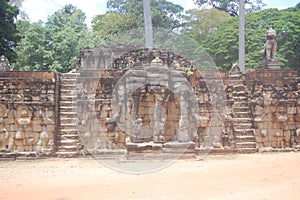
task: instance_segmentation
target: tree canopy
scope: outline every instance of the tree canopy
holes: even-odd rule
[[[134,43],[143,48],[144,42],[144,29],[142,1],[138,0],[108,0],[108,13],[95,16],[92,23],[93,30],[89,30],[85,22],[85,14],[79,9],[72,5],[67,5],[50,16],[46,22],[38,22],[32,23],[25,20],[17,20],[17,31],[15,25],[18,8],[9,4],[7,0],[0,0],[1,5],[0,12],[7,14],[0,16],[1,27],[0,31],[1,53],[8,57],[16,69],[23,70],[50,70],[62,72],[66,72],[75,67],[76,59],[81,49],[85,47],[105,44]],[[233,63],[238,62],[238,17],[230,17],[229,13],[216,8],[200,10],[188,10],[183,18],[183,8],[165,0],[152,0],[153,27],[157,26],[161,28],[154,28],[154,38],[155,47],[162,48],[181,53],[188,59],[196,61],[198,67],[205,68],[210,67],[213,59],[218,67],[222,69],[229,69]],[[251,12],[246,15],[246,69],[254,69],[259,67],[261,59],[261,51],[264,47],[266,30],[272,27],[277,31],[278,51],[278,57],[285,67],[300,69],[299,43],[300,39],[300,20],[299,4],[295,7],[284,10],[270,9],[257,12]],[[10,13],[9,21],[3,17]],[[10,0],[17,4],[20,0]],[[21,39],[16,47],[17,38]],[[10,38],[5,38],[11,34]]]
[[[125,0],[109,0],[107,3],[108,12],[105,14],[95,16],[92,22],[92,26],[94,31],[98,33],[99,37],[106,39],[114,35],[119,34],[125,31],[136,29],[144,27],[143,4],[142,0],[133,0],[129,1]],[[151,0],[152,14],[152,21],[153,27],[158,27],[172,30],[180,27],[181,23],[183,8],[179,6],[165,0]]]
[[[94,45],[92,33],[88,29],[86,24],[84,23],[85,19],[85,14],[74,6],[72,5],[66,5],[65,7],[59,10],[49,17],[46,23],[41,22],[34,23],[30,23],[26,21],[18,21],[18,29],[24,34],[20,34],[22,38],[16,50],[18,58],[15,64],[15,67],[22,70],[49,70],[63,72],[69,71],[75,67],[77,57],[81,49],[89,45]]]
[[[231,16],[238,16],[239,14],[239,0],[194,0],[194,2],[202,8],[206,8],[208,6],[213,7],[222,11],[228,12]],[[262,0],[245,0],[245,8],[247,13],[252,12],[256,12],[261,10],[266,4],[264,4]]]
[[[259,67],[261,59],[260,51],[264,48],[265,40],[265,33],[270,27],[277,31],[278,54],[277,56],[281,62],[283,62],[285,67],[300,69],[300,13],[298,9],[288,9],[284,10],[272,9],[268,9],[255,13],[250,13],[246,15],[246,28],[245,32],[246,36],[246,69],[254,69]],[[223,25],[203,42],[203,45],[208,52],[213,58],[217,66],[221,68],[229,69],[233,63],[238,62],[238,18],[233,18]]]
[[[16,59],[16,55],[14,51],[14,47],[15,47],[19,39],[17,35],[16,25],[14,20],[15,20],[19,12],[18,7],[10,5],[8,0],[0,0],[0,51],[0,55],[5,55],[10,61],[14,61]]]
[[[22,3],[23,5],[24,0],[9,0],[10,5],[18,7],[19,11],[18,16],[20,16],[20,18],[24,20],[29,19],[27,14],[26,13],[22,8]]]
[[[200,10],[194,9],[186,11],[186,16],[184,17],[185,21],[182,26],[181,31],[182,33],[186,33],[200,44],[202,43],[204,39],[218,29],[218,27],[225,23],[226,22],[230,19],[230,15],[227,13],[223,11],[221,11],[215,8],[211,8],[213,9],[206,9]]]

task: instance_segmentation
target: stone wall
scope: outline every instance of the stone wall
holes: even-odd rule
[[[79,91],[84,98],[80,100],[83,106],[80,110],[91,110],[93,114],[81,114],[86,117],[83,121],[93,118],[93,123],[85,127],[81,126],[79,132],[83,139],[89,141],[90,148],[97,152],[106,149],[125,149],[130,145],[130,149],[141,150],[161,149],[165,146],[169,146],[170,142],[191,142],[195,148],[213,147],[215,150],[222,151],[255,152],[259,149],[270,148],[287,150],[297,148],[299,144],[299,78],[297,72],[290,70],[257,70],[249,72],[232,72],[208,70],[196,70],[193,65],[174,53],[160,51],[134,50],[121,55],[112,61],[112,65],[103,67],[85,68],[81,71],[81,82],[84,92]],[[194,111],[189,110],[190,99],[176,91],[176,84],[184,90],[192,89],[195,95]],[[190,130],[182,118],[182,113],[188,113],[188,121],[197,124],[196,130]],[[183,76],[173,82],[174,75],[166,74],[163,69],[174,70]],[[149,73],[150,67],[158,67],[155,73]],[[113,99],[117,92],[118,99]],[[122,84],[118,85],[121,79]],[[187,84],[186,89],[183,83]],[[196,118],[189,119],[192,116]]]
[[[300,79],[296,71],[290,70],[255,70],[257,71],[250,72],[246,74],[247,84],[251,93],[251,101],[253,117],[253,123],[255,130],[255,135],[258,148],[265,147],[270,147],[282,149],[283,148],[289,149],[290,148],[299,148],[299,129],[300,125],[299,120],[300,112]]]
[[[205,148],[213,145],[221,149],[222,132],[225,112],[224,107],[226,100],[224,81],[228,83],[228,74],[224,71],[213,70],[199,71],[188,61],[174,53],[157,50],[151,51],[145,49],[130,51],[114,59],[111,66],[96,66],[92,68],[83,63],[79,71],[78,86],[79,132],[81,138],[88,151],[92,153],[100,153],[107,150],[118,150],[123,149],[133,151],[154,150],[161,150],[165,147],[175,147],[179,145],[190,145],[194,148]],[[103,57],[97,60],[104,60],[107,58]]]
[[[44,156],[67,155],[78,156],[85,153],[100,154],[104,152],[150,152],[154,151],[167,152],[180,149],[193,153],[209,148],[214,152],[255,152],[259,150],[278,151],[290,151],[300,148],[300,78],[296,71],[290,70],[256,70],[249,72],[209,70],[197,70],[194,65],[177,54],[158,50],[149,51],[145,49],[133,50],[125,53],[121,50],[110,53],[104,49],[85,49],[82,53],[77,65],[78,71],[73,74],[58,74],[51,72],[20,72],[12,71],[0,72],[0,157],[29,156]]]
[[[2,156],[6,156],[24,155],[32,153],[35,155],[50,155],[54,152],[57,118],[56,113],[57,89],[56,74],[52,72],[22,72],[11,71],[7,72],[0,72],[0,151]]]

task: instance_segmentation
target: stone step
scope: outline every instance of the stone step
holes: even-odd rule
[[[249,108],[249,104],[248,100],[244,101],[235,101],[232,107],[233,108],[245,107]]]
[[[242,101],[247,102],[248,101],[248,97],[244,96],[240,96],[238,97],[234,96],[233,99],[235,101]]]
[[[229,81],[229,86],[244,85],[244,80],[242,79],[229,79],[228,83]]]
[[[61,118],[77,118],[78,116],[78,112],[61,112],[60,115]]]
[[[73,139],[77,140],[78,143],[79,135],[77,134],[63,134],[62,136],[61,134],[61,139],[64,140]]]
[[[243,85],[244,84],[244,80],[240,80],[238,79],[236,80],[229,80],[229,85],[233,86],[236,85]]]
[[[59,157],[76,157],[78,153],[78,146],[79,140],[78,129],[77,125],[78,121],[77,117],[78,117],[77,97],[76,85],[77,79],[79,75],[78,73],[68,73],[66,74],[61,74],[60,79],[60,99],[59,104],[60,120],[59,131],[60,137],[60,141],[58,141],[58,152],[55,154]]]
[[[256,153],[258,150],[255,148],[236,148],[236,152],[239,153],[243,154],[242,153],[248,154],[251,153]]]
[[[233,122],[236,123],[252,123],[252,119],[250,118],[239,118],[233,117]]]
[[[250,118],[251,117],[251,113],[247,112],[234,112],[234,117],[237,118]]]
[[[74,118],[66,118],[61,116],[60,121],[61,124],[78,124],[78,119]]]
[[[60,85],[64,85],[64,84],[68,85],[66,84],[77,84],[77,78],[65,78],[67,79],[63,78],[61,79],[60,80]]]
[[[64,145],[71,146],[77,146],[73,144],[77,144],[79,142],[78,139],[70,139],[62,138],[62,140],[60,142],[61,146],[66,146]]]
[[[58,111],[65,113],[72,113],[76,112],[78,116],[78,108],[73,107],[71,108],[63,107],[65,108],[60,108],[60,110]]]
[[[79,79],[78,76],[63,76],[65,77],[60,77],[60,81],[62,82],[62,81],[66,82],[70,81],[68,82],[75,82]]]
[[[77,96],[77,91],[76,90],[68,89],[61,89],[60,92],[61,96]]]
[[[252,123],[236,123],[238,124],[234,124],[234,128],[235,130],[244,129],[251,129],[252,127]]]
[[[74,93],[63,93],[59,96],[64,97],[66,98],[62,99],[60,100],[74,100],[72,99],[76,97],[77,98],[78,97],[77,92],[72,92]],[[69,90],[67,91],[71,91],[73,90]]]
[[[61,96],[60,97],[60,101],[73,101],[77,99],[78,98],[77,95],[63,95]]]
[[[68,129],[70,130],[65,129],[63,130],[61,130],[60,133],[60,137],[68,137],[68,136],[72,137],[74,135],[75,138],[75,135],[78,135],[78,130],[76,129]]]
[[[236,139],[238,143],[251,142],[256,142],[256,140],[254,136],[248,135],[244,135],[242,136],[236,136]]]
[[[248,107],[234,107],[232,108],[233,112],[249,112],[250,110],[250,108]]]
[[[72,79],[76,78],[81,74],[79,73],[63,73],[59,75],[61,76],[60,77],[63,79]]]
[[[254,136],[254,129],[234,129],[234,132],[236,136]]]
[[[59,103],[59,107],[78,107],[75,101],[60,101]]]
[[[70,107],[66,106],[60,106],[60,111],[63,112],[77,112],[78,111],[78,107],[74,106]]]
[[[74,101],[60,101],[59,104],[59,106],[64,107],[75,107],[76,106],[76,102]]]
[[[73,134],[78,134],[78,129],[73,128],[69,127],[71,128],[66,128],[64,127],[60,129],[60,135]]]
[[[236,84],[238,85],[233,85],[233,93],[240,92],[241,92],[248,93],[246,92],[247,88],[247,87],[243,84]]]
[[[60,82],[61,87],[66,86],[71,86],[75,87],[77,83],[77,80],[75,79],[61,79]]]
[[[248,93],[244,91],[241,91],[237,92],[233,92],[233,98],[236,97],[247,97],[248,99]]]
[[[77,88],[76,84],[75,86],[61,86],[60,91],[61,95],[66,95],[70,94],[74,95],[73,94],[77,95],[78,92],[76,88]]]
[[[75,94],[79,93],[80,92],[76,89],[77,87],[75,84],[74,86],[72,85],[62,86],[61,84],[61,90],[71,91]]]
[[[60,124],[60,128],[61,132],[63,130],[71,130],[78,129],[77,125],[78,126],[77,124]]]
[[[74,111],[70,111],[66,112],[60,112],[60,115],[64,115],[69,116],[67,115],[77,116],[78,114],[78,112]]]
[[[61,143],[61,144],[58,149],[58,152],[76,152],[78,148],[79,147],[75,144],[76,145],[73,144],[69,145],[65,145]]]
[[[61,79],[60,85],[62,88],[67,87],[74,87],[78,84],[76,80],[72,81],[74,80],[67,79],[63,79],[62,81]]]
[[[79,154],[76,152],[56,152],[56,156],[60,158],[72,158],[77,156]]]
[[[247,148],[251,148],[256,149],[256,142],[239,142],[241,143],[236,143],[236,149]]]

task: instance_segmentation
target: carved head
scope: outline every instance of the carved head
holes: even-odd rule
[[[24,105],[19,105],[16,110],[17,112],[17,117],[20,118],[30,118],[32,115],[32,108],[30,106]]]
[[[275,30],[272,28],[271,28],[267,30],[266,33],[266,37],[267,41],[268,39],[272,39],[272,40],[276,38],[277,35]]]

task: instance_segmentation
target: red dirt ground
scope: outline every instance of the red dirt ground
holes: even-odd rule
[[[136,175],[127,174],[115,171],[105,167],[100,163],[92,159],[85,158],[79,159],[49,159],[30,161],[0,161],[0,200],[13,199],[27,200],[42,199],[46,200],[101,199],[107,200],[112,199],[150,199],[174,200],[193,199],[226,199],[277,200],[287,199],[292,200],[300,199],[300,153],[291,152],[293,153],[274,153],[239,155],[210,155],[202,161],[190,160],[179,160],[169,167],[155,173]]]

